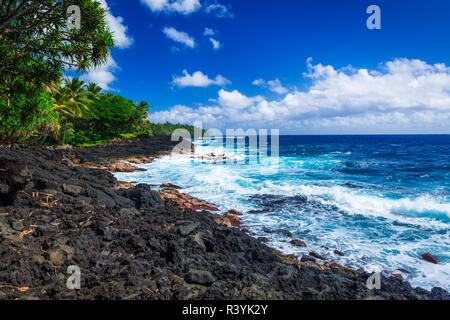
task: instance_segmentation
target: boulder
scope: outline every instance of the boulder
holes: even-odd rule
[[[289,263],[298,265],[299,263],[297,256],[296,256],[293,254],[284,254],[279,251],[275,249],[272,249],[273,253],[278,256],[281,260],[287,263]]]
[[[392,274],[392,277],[397,278],[395,279],[403,280],[403,278],[401,274]]]
[[[221,215],[217,215],[214,219],[214,222],[218,223],[216,224],[221,224],[227,226],[227,227],[232,228],[232,225],[229,219]]]
[[[324,257],[319,254],[315,252],[309,252],[309,256],[311,256],[320,260],[326,260]]]
[[[165,205],[158,192],[157,192],[150,189],[150,186],[143,184],[138,184],[132,189],[120,189],[119,191],[123,197],[131,199],[135,204],[136,209],[140,210],[144,209],[161,207]]]
[[[431,253],[427,252],[421,255],[421,256],[425,261],[435,264],[439,263],[438,262],[437,258],[432,255]]]
[[[67,194],[72,196],[76,196],[80,195],[83,191],[83,188],[79,186],[67,184],[62,184],[62,188],[63,192]]]
[[[181,189],[181,187],[173,184],[171,183],[165,183],[160,185],[160,189]]]
[[[258,237],[257,240],[262,241],[260,242],[266,243],[270,241],[268,238],[264,237]]]
[[[228,211],[227,212],[227,213],[239,216],[243,215],[238,211],[233,209],[232,209]]]
[[[306,247],[306,243],[303,241],[295,239],[294,239],[290,241],[291,244],[297,247]]]
[[[227,212],[224,215],[225,218],[229,219],[232,225],[233,226],[237,227],[241,225],[241,220],[237,215],[231,214]]]
[[[303,255],[301,258],[300,262],[305,262],[309,261],[316,262],[316,259],[313,257],[309,255]]]
[[[179,226],[178,228],[180,235],[185,236],[189,235],[192,232],[197,229],[200,225],[199,223],[190,223],[188,224]]]
[[[186,282],[209,286],[213,284],[215,280],[214,276],[208,271],[192,269],[190,269],[185,279]]]

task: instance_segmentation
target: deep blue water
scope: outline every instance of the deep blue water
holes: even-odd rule
[[[397,269],[402,268],[412,273],[402,275],[414,285],[430,288],[437,285],[450,290],[450,135],[417,135],[397,136],[280,136],[279,141],[279,158],[257,156],[248,144],[222,148],[223,143],[204,143],[204,148],[198,147],[194,158],[184,155],[166,157],[144,166],[149,171],[116,174],[120,180],[153,184],[171,182],[184,187],[186,192],[216,204],[223,211],[236,209],[242,212],[244,222],[254,235],[270,238],[269,245],[300,256],[314,250],[329,259],[348,266],[369,271],[385,271],[400,273]],[[282,234],[265,232],[281,228],[289,230],[295,238],[303,240],[309,245],[305,248],[297,248],[289,243],[290,239]],[[438,266],[421,260],[420,254],[429,251],[439,259]],[[214,161],[209,157],[198,157],[212,152],[216,155],[223,154],[234,161]],[[333,249],[341,250],[346,256],[341,257],[334,254]],[[248,213],[252,210],[265,212]]]

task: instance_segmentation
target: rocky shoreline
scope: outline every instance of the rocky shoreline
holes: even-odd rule
[[[239,212],[232,210],[223,215],[212,214],[218,208],[183,193],[174,185],[166,184],[155,190],[144,184],[133,185],[117,181],[109,171],[138,170],[131,164],[147,163],[159,156],[169,153],[175,144],[169,137],[154,137],[143,136],[133,139],[120,139],[101,146],[68,149],[25,146],[0,147],[0,299],[330,299],[449,299],[448,291],[436,287],[429,291],[414,287],[397,276],[382,277],[380,290],[367,288],[366,281],[370,274],[353,270],[331,263],[318,264],[313,252],[299,261],[295,256],[285,255],[265,245],[263,239],[253,239],[240,224]],[[67,289],[68,266],[78,266],[81,271],[81,288],[77,290]],[[305,245],[299,240],[291,239],[299,246]],[[123,166],[119,159],[128,160]]]

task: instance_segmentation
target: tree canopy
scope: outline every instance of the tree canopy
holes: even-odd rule
[[[105,12],[98,1],[92,0],[0,0],[0,94],[8,94],[19,89],[22,82],[45,83],[58,80],[65,68],[72,68],[79,72],[85,72],[89,69],[100,65],[106,62],[109,56],[109,49],[114,46],[112,34],[105,22]],[[80,28],[69,28],[67,23],[73,13],[68,8],[74,5],[80,7]]]
[[[69,69],[82,74],[107,62],[110,50],[114,45],[113,36],[106,23],[106,13],[99,0],[0,0],[0,142],[63,143],[68,142],[75,145],[97,143],[117,136],[131,136],[143,133],[153,134],[153,129],[160,134],[171,134],[172,124],[159,125],[151,124],[148,120],[149,105],[144,100],[136,103],[121,96],[102,92],[102,88],[94,83],[85,83],[78,78],[63,79],[64,73]],[[73,24],[74,5],[79,12],[80,24]]]

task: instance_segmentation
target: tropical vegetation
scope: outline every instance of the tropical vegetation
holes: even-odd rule
[[[0,0],[0,142],[7,143],[71,144],[75,145],[94,144],[116,137],[129,137],[141,134],[169,134],[176,128],[184,128],[193,131],[193,127],[169,124],[153,124],[148,119],[149,104],[144,101],[134,102],[119,95],[104,92],[96,83],[86,83],[78,78],[63,78],[68,69],[80,75],[108,61],[110,49],[114,47],[113,35],[105,20],[106,14],[99,1],[93,0]],[[67,9],[74,4],[80,8],[82,24],[77,28],[69,28],[67,22],[73,14]]]

